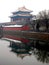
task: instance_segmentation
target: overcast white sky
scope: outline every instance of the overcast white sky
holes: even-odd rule
[[[10,20],[9,16],[11,15],[11,12],[15,11],[20,7],[24,6],[29,9],[33,11],[33,14],[36,14],[40,11],[45,9],[49,10],[49,0],[0,0],[0,23],[3,22],[9,22]]]

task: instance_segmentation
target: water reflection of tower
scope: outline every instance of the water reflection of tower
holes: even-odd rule
[[[33,54],[28,54],[30,53],[26,54],[28,53],[24,54],[17,54],[17,57],[20,57],[22,59],[27,56],[31,56]]]
[[[20,57],[22,59],[27,56],[31,56],[32,53],[29,53],[30,49],[30,47],[27,47],[25,44],[21,43],[16,42],[18,43],[16,43],[11,41],[10,44],[11,42],[10,48],[11,46],[11,51],[15,53],[17,56],[18,57]]]
[[[34,42],[32,46],[33,47],[29,47],[28,45],[28,47],[22,43],[21,44],[17,43],[14,44],[17,44],[13,46],[12,44],[11,51],[13,52],[19,57],[22,59],[27,56],[31,56],[32,54],[33,53],[37,59],[38,60],[41,62],[46,63],[48,63],[49,61],[49,43],[47,42],[36,40],[34,40]],[[33,39],[31,42],[32,44]],[[12,41],[11,43],[13,43]],[[35,42],[35,46],[34,44]],[[15,46],[16,46],[16,47],[15,48]],[[30,54],[30,52],[31,52],[31,53]]]

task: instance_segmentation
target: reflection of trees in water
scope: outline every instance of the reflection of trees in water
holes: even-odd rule
[[[44,63],[44,62],[48,63],[49,61],[49,52],[48,51],[36,50],[35,53],[34,53],[37,59],[38,60]]]
[[[31,41],[30,44],[32,45],[29,46],[25,44],[21,43],[22,44],[11,42],[12,43],[11,48],[12,52],[16,53],[17,56],[23,58],[26,56],[28,56],[32,55],[32,52],[34,54],[38,61],[43,62],[44,64],[44,62],[48,63],[49,61],[49,44],[47,42],[35,41]]]
[[[44,63],[44,62],[48,63],[49,61],[49,45],[46,41],[44,45],[44,41],[42,45],[39,41],[38,44],[37,44],[35,49],[34,50],[34,54],[36,57],[38,61],[39,59],[39,61]],[[40,43],[40,44],[39,45],[39,43]]]

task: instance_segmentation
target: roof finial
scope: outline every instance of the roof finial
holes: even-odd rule
[[[32,11],[28,9],[24,6],[17,9],[20,11],[27,11],[32,12]]]

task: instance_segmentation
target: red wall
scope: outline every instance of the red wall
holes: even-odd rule
[[[25,26],[21,27],[3,27],[3,30],[30,30],[30,27],[28,26]]]
[[[3,30],[21,30],[21,28],[20,28],[16,27],[18,28],[14,27],[4,27]]]
[[[28,26],[23,26],[22,30],[30,30],[30,27]]]

